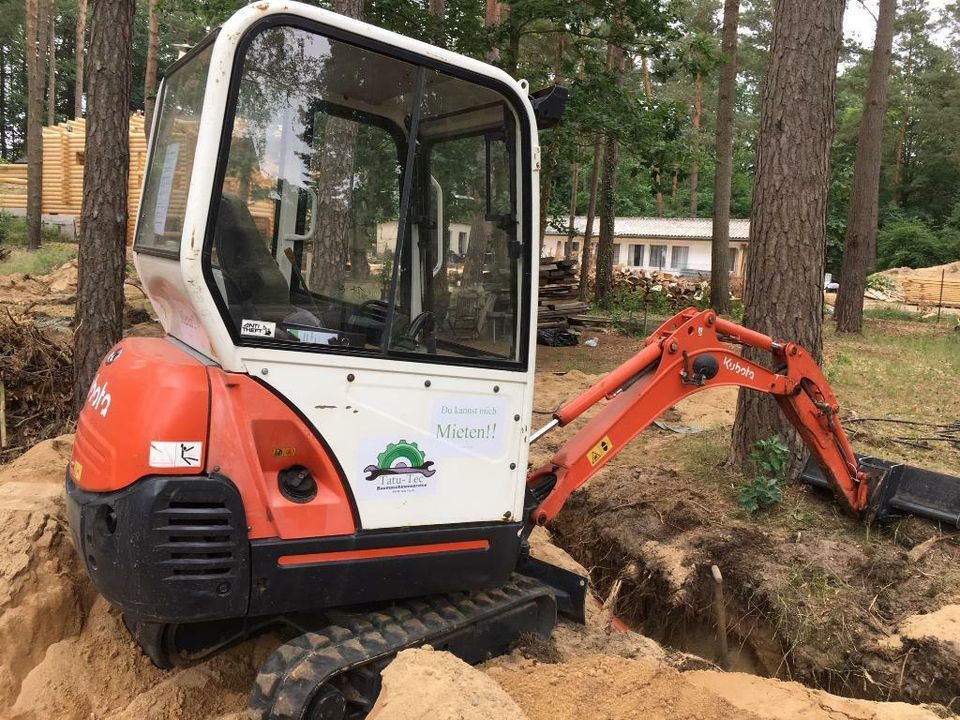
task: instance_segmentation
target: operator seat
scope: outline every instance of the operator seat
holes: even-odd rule
[[[280,321],[298,310],[290,301],[290,291],[287,281],[263,239],[246,204],[235,195],[223,193],[220,200],[214,243],[219,267],[223,277],[223,289],[231,316],[238,325],[242,318]]]

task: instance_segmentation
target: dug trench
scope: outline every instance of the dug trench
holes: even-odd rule
[[[693,653],[721,664],[713,564],[721,570],[731,669],[793,681],[848,697],[936,704],[951,713],[960,693],[960,545],[930,522],[913,519],[873,529],[841,515],[830,498],[803,487],[789,487],[781,505],[752,518],[737,506],[737,475],[725,464],[736,391],[719,391],[693,396],[670,412],[662,428],[651,428],[613,460],[592,481],[574,493],[551,527],[555,542],[589,570],[593,584],[604,599],[618,583],[614,611],[629,627],[674,649]],[[598,378],[576,371],[539,374],[536,412],[545,414]],[[582,423],[547,436],[531,457],[534,468],[544,462]]]

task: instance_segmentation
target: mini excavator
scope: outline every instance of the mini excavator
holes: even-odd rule
[[[837,402],[815,360],[802,348],[736,325],[707,310],[684,310],[655,331],[635,356],[565,406],[538,432],[531,429],[536,325],[540,153],[537,132],[559,120],[566,98],[562,87],[534,93],[493,66],[314,7],[270,0],[248,5],[171,67],[159,91],[134,243],[136,269],[166,334],[161,338],[126,338],[107,353],[87,395],[66,477],[68,519],[75,545],[98,591],[121,610],[127,627],[154,664],[165,668],[204,656],[269,626],[283,626],[290,637],[262,666],[249,700],[251,718],[334,720],[365,717],[378,696],[380,671],[400,649],[429,643],[474,663],[505,651],[522,633],[550,634],[559,613],[583,621],[586,579],[530,557],[528,534],[555,517],[569,497],[664,411],[693,392],[733,385],[773,395],[812,453],[805,478],[831,488],[845,512],[874,517],[909,511],[957,524],[960,502],[953,478],[855,456],[839,422]],[[529,443],[607,400],[545,466],[527,473]],[[740,355],[738,345],[768,352],[771,370]]]

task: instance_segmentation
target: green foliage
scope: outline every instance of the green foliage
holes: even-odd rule
[[[753,477],[744,481],[739,487],[738,503],[750,515],[779,503],[783,498],[783,491],[785,486],[790,454],[787,445],[778,436],[758,441],[752,447],[749,460],[754,472]]]
[[[0,263],[0,275],[7,275],[17,273],[22,273],[35,276],[44,275],[76,257],[77,253],[77,246],[73,244],[55,242],[43,245],[35,252],[20,248],[14,249],[7,258]]]
[[[896,282],[889,276],[879,273],[875,273],[868,276],[866,280],[866,288],[872,290],[889,294],[897,290]]]
[[[11,246],[22,246],[27,244],[27,226],[25,217],[19,216],[0,210],[0,244]],[[46,225],[42,227],[41,238],[41,243],[58,242],[63,242],[68,240],[55,225]]]
[[[864,309],[864,317],[878,320],[923,322],[923,318],[919,313],[910,311],[897,307],[876,307]]]
[[[883,227],[878,233],[877,244],[878,265],[883,268],[906,266],[916,268],[946,263],[960,258],[960,248],[956,243],[955,236],[950,233],[937,234],[928,224],[918,218],[903,218],[894,220]]]

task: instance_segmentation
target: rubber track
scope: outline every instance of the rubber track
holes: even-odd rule
[[[550,589],[537,581],[515,573],[506,585],[487,591],[433,596],[404,601],[378,611],[350,616],[339,625],[326,626],[322,631],[303,634],[279,647],[261,667],[249,699],[248,716],[253,720],[301,720],[317,688],[342,672],[356,669],[368,663],[390,658],[403,649],[430,643],[450,633],[551,593]]]

